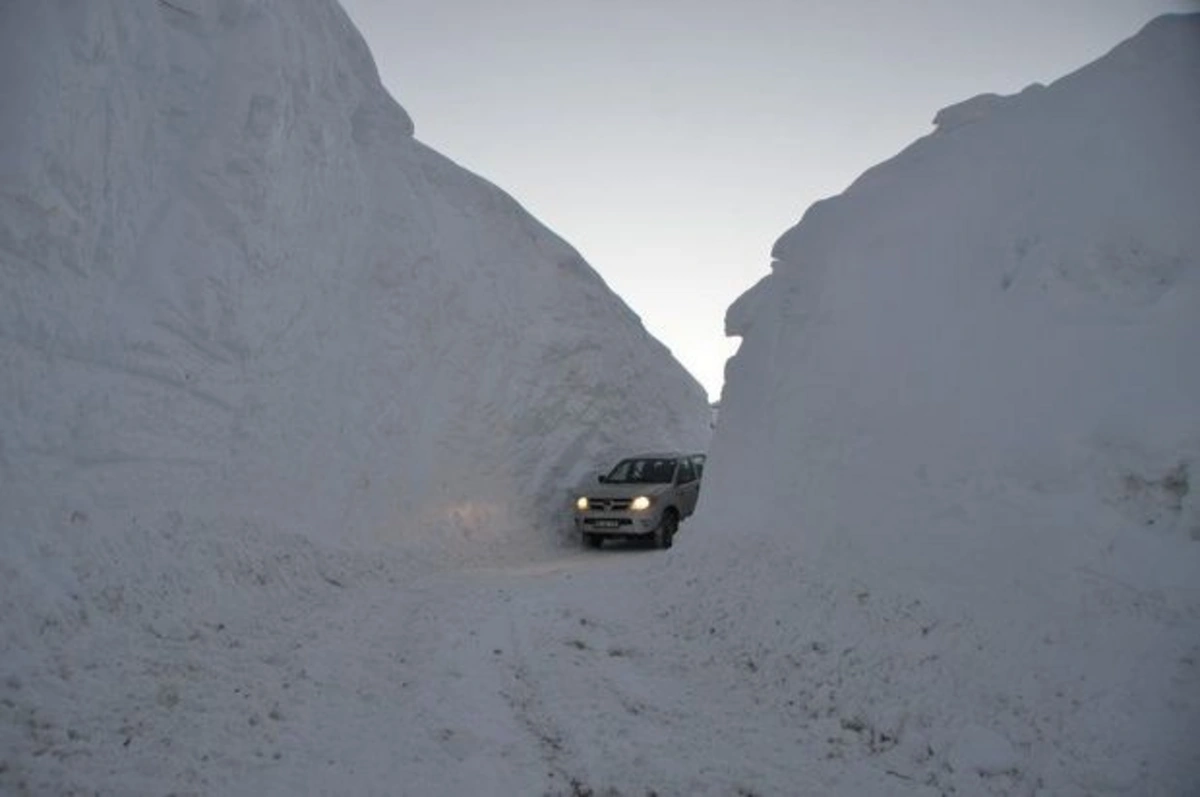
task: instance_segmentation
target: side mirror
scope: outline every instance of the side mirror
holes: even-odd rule
[[[604,474],[599,474],[597,477],[597,481],[603,484],[608,482],[607,476]]]

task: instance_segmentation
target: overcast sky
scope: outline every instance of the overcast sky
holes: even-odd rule
[[[725,308],[769,270],[771,245],[816,200],[840,192],[861,173],[928,132],[936,110],[983,92],[1014,93],[1032,82],[1049,82],[1098,57],[1162,12],[1200,10],[1197,0],[1011,0],[1000,4],[961,0],[726,0],[341,0],[374,52],[384,84],[413,117],[418,138],[509,192],[541,221],[572,243],[717,400],[725,361],[737,346],[722,334]]]

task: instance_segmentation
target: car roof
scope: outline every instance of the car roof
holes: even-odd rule
[[[622,457],[621,460],[634,459],[674,459],[702,455],[700,452],[691,452],[670,451],[666,452],[652,452],[635,454]]]

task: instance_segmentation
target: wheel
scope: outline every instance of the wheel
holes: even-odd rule
[[[656,546],[662,549],[670,549],[673,543],[673,538],[678,528],[679,519],[678,515],[674,509],[668,509],[664,514],[657,529],[655,530],[654,539]]]
[[[598,534],[586,532],[583,532],[583,541],[586,547],[593,548],[600,548],[603,540]]]

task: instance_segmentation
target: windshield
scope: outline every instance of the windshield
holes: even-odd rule
[[[623,460],[617,464],[607,476],[605,481],[609,483],[671,483],[674,478],[677,460],[670,458],[643,458]]]

